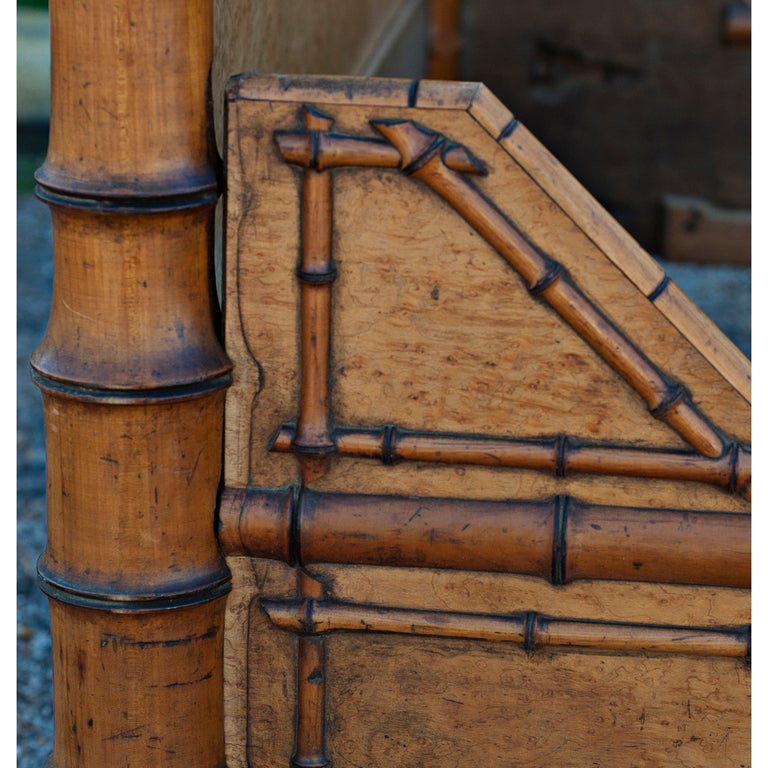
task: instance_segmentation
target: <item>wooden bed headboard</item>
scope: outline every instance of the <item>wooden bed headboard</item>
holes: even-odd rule
[[[55,277],[50,325],[31,361],[45,411],[49,538],[38,569],[51,608],[55,733],[50,768],[117,765],[206,767],[403,765],[743,766],[750,760],[750,364],[638,245],[487,88],[477,83],[321,75],[237,75],[226,85],[226,107],[212,106],[213,2],[88,4],[52,1],[53,78],[50,146],[36,182],[53,218]],[[214,273],[215,211],[223,199],[222,315]],[[217,122],[223,165],[214,145]]]

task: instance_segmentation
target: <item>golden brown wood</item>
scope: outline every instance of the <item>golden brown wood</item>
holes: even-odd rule
[[[325,738],[325,679],[326,671],[324,638],[304,636],[300,638],[296,673],[298,682],[297,707],[296,747],[290,765],[299,768],[309,768],[329,765],[326,749]],[[316,598],[322,598],[323,592],[322,585],[307,575],[302,573],[300,577],[300,592],[310,604]]]
[[[398,168],[402,162],[400,152],[393,146],[385,141],[363,137],[335,135],[325,132],[314,135],[310,132],[300,132],[278,131],[275,136],[278,146],[285,161],[306,168],[310,167],[320,170],[343,166]],[[454,146],[446,149],[444,159],[447,166],[453,170],[471,173],[483,172],[476,160],[469,155],[462,146]]]
[[[564,496],[545,501],[514,502],[319,493],[304,488],[297,496],[291,488],[267,491],[225,489],[222,496],[221,537],[226,554],[232,556],[271,557],[293,564],[329,563],[438,568],[523,574],[562,584],[578,579],[612,579],[666,583],[681,583],[748,588],[751,582],[750,516],[744,515],[594,506]]]
[[[751,484],[751,453],[740,446],[732,445],[726,454],[714,459],[691,453],[638,449],[622,446],[579,445],[565,436],[538,441],[468,435],[435,434],[415,432],[391,425],[378,429],[334,427],[332,435],[336,452],[341,455],[380,459],[385,465],[403,461],[414,461],[482,465],[550,471],[560,477],[572,472],[664,478],[712,483],[734,492],[747,492]],[[279,452],[291,452],[294,432],[293,425],[283,425],[274,436],[270,449]]]
[[[160,4],[125,2],[87,4],[57,0],[51,3],[52,104],[49,152],[37,176],[39,195],[49,206],[53,217],[55,286],[48,331],[32,358],[35,381],[43,392],[47,452],[48,542],[38,565],[42,588],[50,600],[54,694],[54,751],[48,765],[59,768],[117,765],[217,767],[224,765],[223,690],[224,605],[231,577],[214,538],[213,524],[220,473],[224,394],[231,365],[220,344],[210,251],[218,183],[207,119],[208,80],[212,53],[212,8],[210,0]]]
[[[531,651],[544,646],[558,646],[630,653],[675,653],[746,658],[750,655],[749,628],[708,628],[653,626],[634,624],[614,624],[599,621],[589,622],[564,618],[555,619],[530,612],[508,616],[404,610],[308,599],[301,602],[291,601],[263,600],[262,605],[270,619],[281,629],[309,635],[338,631],[378,632],[516,643]]]
[[[239,373],[227,395],[224,487],[220,507],[220,541],[236,579],[229,619],[234,645],[227,653],[229,759],[235,766],[285,764],[297,742],[306,754],[341,765],[477,763],[502,766],[521,754],[529,764],[561,764],[736,766],[748,759],[749,668],[743,663],[749,622],[749,364],[729,347],[664,273],[481,85],[427,81],[267,76],[234,78],[229,93],[228,236],[226,334]],[[333,176],[332,258],[337,270],[330,315],[327,422],[331,446],[323,474],[311,477],[290,448],[301,413],[301,283],[294,272],[302,250],[301,183],[307,169]],[[439,154],[457,199],[446,200],[403,176],[374,126],[417,125],[418,148],[400,163],[417,176]],[[528,637],[540,645],[535,654],[483,637],[483,624],[458,614],[527,617]],[[343,630],[323,636],[307,633],[315,606],[344,605]],[[323,704],[296,665],[321,658],[306,641],[323,639]],[[263,612],[285,599],[302,631],[297,638],[276,628]],[[313,145],[301,117],[309,107],[333,119],[333,129]],[[482,639],[411,635],[410,623],[437,631],[468,622]],[[412,636],[351,631],[376,615]],[[489,243],[479,236],[488,221],[513,229]],[[562,313],[528,289],[542,281]],[[666,403],[677,430],[648,411]],[[691,654],[671,652],[688,635]],[[461,216],[480,210],[481,228]],[[296,569],[317,594],[295,583]],[[513,242],[514,259],[498,257]]]
[[[403,171],[428,185],[449,202],[520,274],[527,283],[530,291],[546,301],[613,367],[631,384],[646,401],[652,413],[667,422],[701,453],[711,457],[720,456],[724,449],[722,440],[691,404],[684,389],[671,387],[644,357],[566,277],[561,265],[540,254],[488,200],[446,167],[439,151],[446,139],[424,133],[412,123],[402,122],[392,123],[376,122],[375,127],[397,146],[402,156]]]
[[[332,257],[332,190],[330,174],[317,170],[315,161],[303,172],[301,232],[302,256],[298,274],[301,284],[301,350],[302,360],[300,409],[294,447],[302,455],[303,469],[307,482],[322,474],[324,466],[323,454],[332,450],[331,427],[329,420],[328,384],[331,323],[331,291],[335,273]],[[332,120],[317,112],[305,110],[305,125],[315,146],[319,134],[332,128]]]

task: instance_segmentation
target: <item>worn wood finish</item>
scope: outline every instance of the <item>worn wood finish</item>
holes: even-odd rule
[[[572,473],[588,473],[663,478],[711,483],[735,492],[747,493],[751,485],[751,453],[742,446],[733,445],[728,451],[713,459],[690,452],[645,450],[622,446],[578,444],[565,435],[538,441],[499,437],[415,432],[392,425],[371,429],[337,426],[332,431],[334,451],[341,455],[377,459],[387,464],[409,461],[535,469],[561,476]],[[281,426],[271,442],[271,450],[279,452],[292,451],[295,428],[289,424]]]
[[[750,636],[748,628],[702,628],[655,626],[566,619],[554,619],[532,612],[506,616],[397,609],[307,599],[302,601],[261,600],[262,606],[272,622],[281,628],[292,632],[309,635],[340,631],[386,633],[420,636],[444,637],[516,643],[530,652],[548,646],[631,653],[680,654],[745,658],[750,656]]]
[[[224,489],[221,496],[221,544],[226,555],[277,559],[290,564],[342,563],[515,573],[536,576],[559,586],[577,579],[601,579],[739,587],[751,586],[750,517],[746,515],[592,506],[562,495],[546,501],[511,502],[323,493],[290,490]]]
[[[452,762],[507,765],[522,754],[530,765],[662,764],[737,766],[749,758],[749,549],[750,445],[749,364],[636,244],[488,91],[475,83],[257,76],[233,78],[229,88],[225,330],[236,374],[227,396],[224,487],[220,498],[219,539],[235,577],[227,621],[227,758],[232,766],[318,763],[424,765]],[[312,254],[329,293],[317,304],[300,265]],[[303,444],[313,442],[323,465],[309,470]],[[491,636],[500,625],[515,643],[493,643]],[[325,192],[308,194],[307,180],[320,176]],[[323,216],[306,202],[326,200]],[[327,121],[311,129],[308,113]]]
[[[48,543],[39,563],[40,582],[50,601],[54,692],[54,751],[48,763],[52,768],[116,765],[220,767],[224,765],[223,690],[224,606],[231,577],[215,540],[213,524],[220,473],[224,394],[231,365],[220,344],[211,255],[214,212],[219,184],[207,116],[212,45],[211,0],[176,3],[84,3],[56,0],[51,3],[52,73],[51,134],[47,159],[37,175],[39,197],[49,205],[53,220],[55,285],[49,327],[32,360],[34,379],[43,392],[47,455]]]

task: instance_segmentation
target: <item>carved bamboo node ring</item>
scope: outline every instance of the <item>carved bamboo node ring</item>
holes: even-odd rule
[[[336,268],[332,266],[331,269],[321,272],[317,272],[307,271],[297,267],[296,273],[297,277],[303,282],[317,285],[331,283],[335,281],[337,277],[337,272]]]
[[[671,278],[665,274],[663,278],[653,291],[648,295],[648,299],[652,302],[654,302],[666,291],[669,286],[671,282]]]
[[[552,543],[552,566],[551,583],[556,586],[563,586],[567,581],[566,568],[567,556],[568,496],[560,495],[555,498]]]
[[[527,611],[523,620],[524,628],[524,634],[523,647],[528,652],[532,652],[535,650],[536,640],[538,614],[533,611]]]
[[[556,440],[555,447],[555,462],[556,466],[555,473],[557,477],[564,477],[566,473],[567,461],[568,437],[564,435],[559,435]]]
[[[533,284],[529,288],[530,293],[536,296],[542,294],[556,282],[563,277],[567,276],[567,272],[561,263],[553,263],[541,277]]]
[[[650,413],[656,418],[663,419],[669,412],[675,408],[684,400],[688,397],[688,392],[684,386],[677,384],[668,389],[660,403],[656,406],[650,409]]]
[[[387,425],[384,430],[382,445],[382,460],[385,465],[393,465],[397,459],[396,449],[397,435],[397,427],[393,425]]]

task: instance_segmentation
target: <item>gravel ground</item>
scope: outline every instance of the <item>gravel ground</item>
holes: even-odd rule
[[[18,248],[17,253],[17,762],[18,768],[41,768],[52,747],[52,705],[50,659],[51,649],[47,600],[37,586],[36,560],[45,547],[45,461],[41,398],[29,375],[28,357],[44,335],[50,306],[53,268],[50,218],[46,207],[31,195],[19,196],[17,207]]]
[[[17,202],[18,247],[17,251],[17,632],[17,768],[41,768],[52,747],[52,705],[50,659],[51,649],[47,602],[37,586],[35,562],[45,546],[45,491],[43,430],[40,395],[29,379],[28,357],[44,334],[50,305],[52,278],[52,241],[49,215],[46,207],[31,195],[21,194]],[[747,355],[751,356],[750,320],[751,306],[749,269],[736,267],[706,267],[668,263],[663,265],[670,275],[720,326]]]

